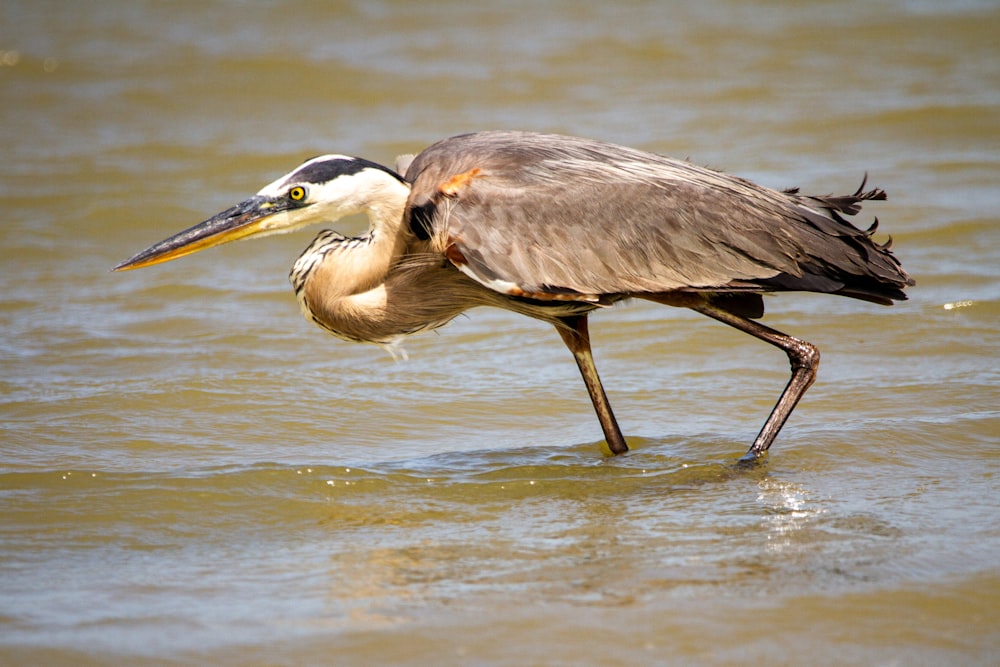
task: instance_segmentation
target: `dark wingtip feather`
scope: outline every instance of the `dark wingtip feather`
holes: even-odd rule
[[[837,294],[885,305],[907,299],[903,289],[916,283],[902,268],[899,261],[891,252],[892,242],[891,236],[885,243],[877,243],[873,237],[879,226],[879,219],[875,219],[867,229],[861,229],[848,222],[847,218],[860,212],[864,201],[883,201],[887,199],[886,191],[876,187],[869,188],[867,171],[858,187],[852,195],[799,196],[796,191],[785,191],[806,205],[798,210],[802,218],[816,229],[830,236],[817,242],[827,244],[828,253],[816,248],[812,253],[814,259],[800,262],[801,275],[782,274],[757,283],[781,290],[802,290]]]
[[[870,200],[887,200],[887,195],[885,191],[879,188],[875,187],[872,190],[865,192],[864,189],[867,183],[868,177],[867,170],[863,176],[862,182],[853,196],[859,201]]]
[[[868,179],[868,175],[866,171],[861,183],[856,191],[852,195],[838,196],[830,195],[812,196],[811,199],[818,201],[825,208],[835,213],[840,213],[850,216],[856,215],[862,209],[861,202],[868,201],[887,201],[887,194],[883,189],[876,187],[866,191],[865,189]]]

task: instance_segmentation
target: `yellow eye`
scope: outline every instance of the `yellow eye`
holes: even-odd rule
[[[295,202],[300,202],[304,201],[307,195],[307,192],[305,188],[301,186],[295,186],[289,190],[288,195],[291,200]]]

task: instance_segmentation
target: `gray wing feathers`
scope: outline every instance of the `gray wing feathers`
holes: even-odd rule
[[[846,197],[803,197],[795,191],[780,192],[695,165],[619,146],[568,137],[496,132],[460,136],[437,143],[416,157],[405,176],[413,183],[409,209],[432,210],[433,234],[454,247],[467,264],[461,269],[486,285],[502,291],[552,295],[573,294],[592,299],[605,294],[642,294],[677,290],[790,289],[835,292],[849,284],[853,275],[901,286],[908,281],[887,249],[870,242],[869,233],[855,228],[840,216],[856,214],[863,199],[885,198],[879,189]]]

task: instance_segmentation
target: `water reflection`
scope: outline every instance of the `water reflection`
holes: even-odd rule
[[[767,551],[777,553],[800,546],[794,535],[808,526],[813,520],[825,511],[816,503],[810,501],[808,492],[803,485],[767,479],[758,483],[759,493],[756,501],[763,506],[765,513],[763,521],[768,531],[768,539]]]

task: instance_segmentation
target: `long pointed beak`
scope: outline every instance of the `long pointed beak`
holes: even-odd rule
[[[208,248],[247,237],[260,232],[262,221],[269,217],[286,209],[281,203],[262,196],[256,195],[194,226],[156,244],[142,251],[113,267],[112,271],[122,271],[140,268],[172,260]]]

